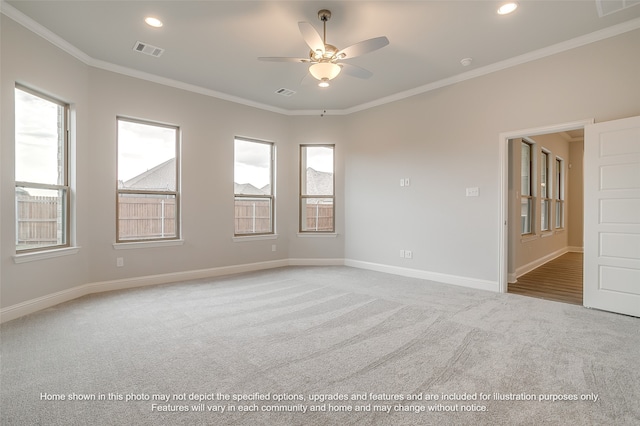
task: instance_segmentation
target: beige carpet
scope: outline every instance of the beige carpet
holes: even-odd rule
[[[92,295],[3,324],[0,329],[1,348],[0,417],[2,425],[350,425],[516,425],[640,425],[640,319],[510,294],[497,294],[345,267],[292,267],[234,276]]]

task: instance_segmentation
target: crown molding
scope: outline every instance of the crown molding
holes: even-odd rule
[[[463,73],[422,86],[382,98],[344,110],[344,114],[350,114],[407,98],[475,78],[513,67],[560,53],[632,31],[640,28],[640,17],[632,20],[562,42],[515,57]]]
[[[391,103],[438,89],[550,56],[638,29],[640,29],[640,17],[592,33],[581,36],[553,45],[483,67],[392,95],[341,110],[323,110],[322,115],[347,115]],[[99,60],[93,58],[4,1],[0,0],[0,12],[89,66],[191,92],[228,101],[247,106],[289,116],[309,116],[318,115],[320,110],[289,110],[257,102],[198,86],[125,67]]]

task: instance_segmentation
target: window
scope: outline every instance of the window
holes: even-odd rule
[[[540,181],[541,189],[540,187],[541,195],[541,231],[549,231],[551,228],[551,195],[550,193],[551,189],[549,183],[550,179],[549,178],[550,156],[549,152],[542,151],[541,156],[541,174]]]
[[[274,234],[274,195],[273,180],[275,151],[274,143],[247,139],[235,138],[234,149],[234,183],[235,205],[235,222],[234,235],[239,236],[267,234]]]
[[[334,232],[335,228],[334,177],[334,145],[300,145],[300,232]]]
[[[564,163],[562,159],[557,157],[555,162],[556,166],[555,175],[556,173],[555,190],[555,228],[564,228],[564,193],[563,189],[564,181],[564,170],[563,165]]]
[[[117,242],[179,239],[179,234],[179,127],[117,117],[117,124]]]
[[[529,234],[533,233],[532,225],[533,207],[533,170],[532,157],[533,145],[522,140],[521,147],[521,234]]]
[[[16,252],[22,252],[64,247],[69,246],[70,202],[68,175],[69,105],[20,86],[15,86],[15,178],[16,220]]]

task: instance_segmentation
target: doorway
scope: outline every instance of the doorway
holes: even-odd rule
[[[583,232],[584,202],[582,198],[583,170],[584,127],[593,121],[592,120],[576,122],[500,134],[502,169],[502,220],[500,280],[500,291],[582,305],[583,281]]]

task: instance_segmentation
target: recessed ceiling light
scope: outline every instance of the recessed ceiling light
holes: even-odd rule
[[[500,6],[500,7],[497,11],[497,13],[501,15],[505,15],[511,13],[516,10],[518,6],[518,2],[509,2]]]
[[[158,28],[163,26],[163,22],[158,19],[154,17],[147,17],[146,16],[145,21],[148,25],[153,27]]]

